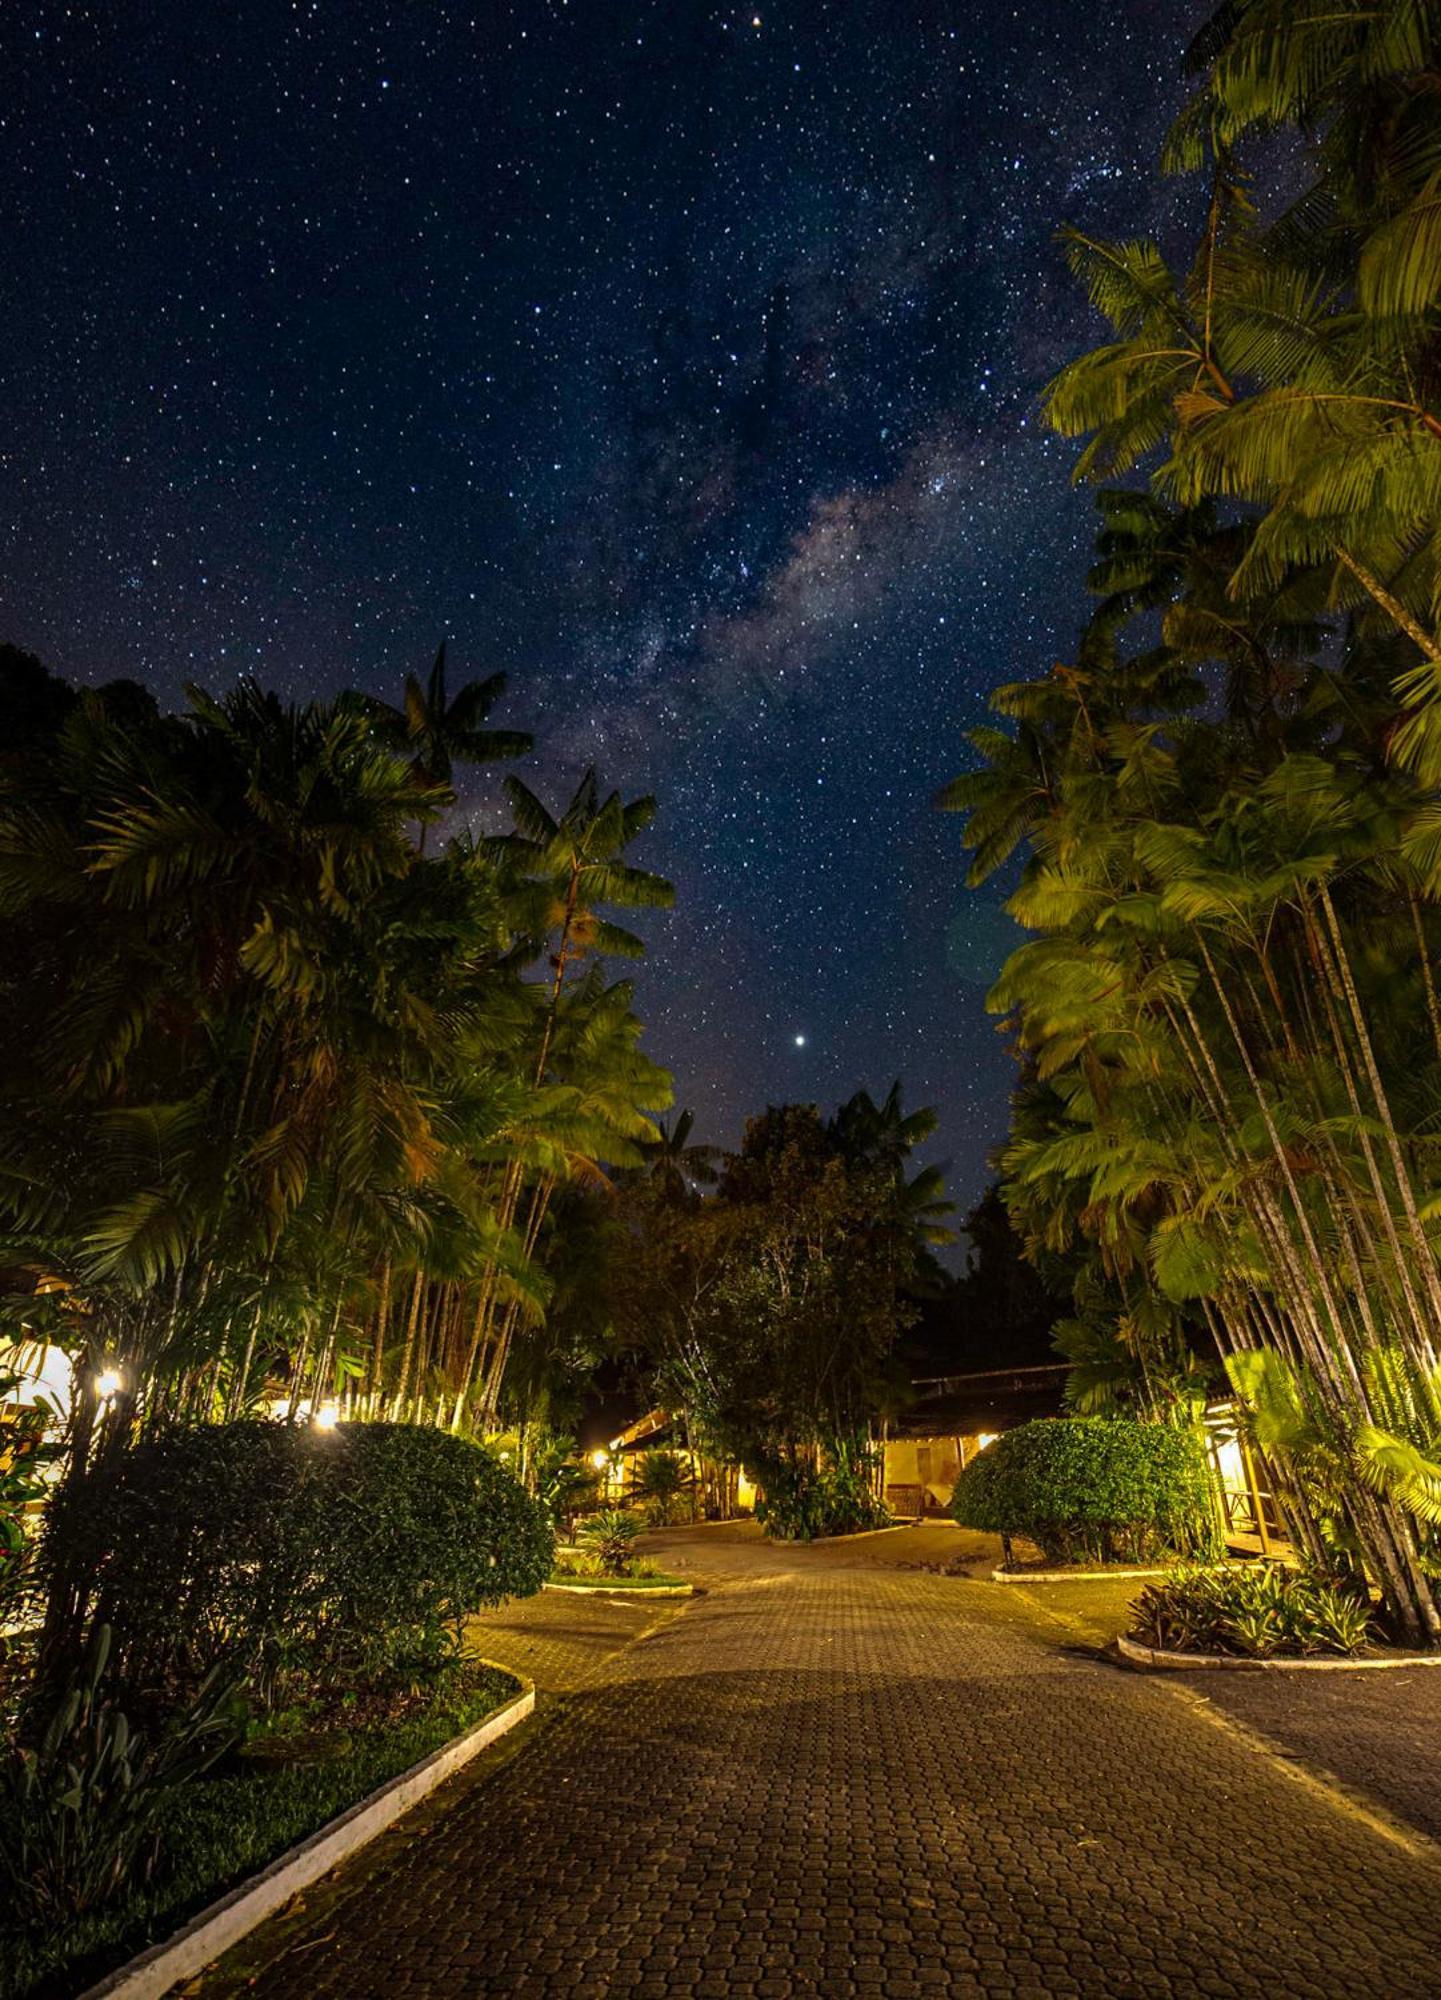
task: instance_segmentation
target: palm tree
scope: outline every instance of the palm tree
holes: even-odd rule
[[[719,1178],[717,1164],[722,1156],[721,1149],[713,1145],[691,1142],[695,1114],[684,1109],[672,1123],[664,1118],[657,1122],[654,1137],[641,1142],[642,1164],[636,1171],[637,1178],[650,1187],[664,1200],[679,1201],[687,1199],[696,1189],[713,1187]]]
[[[683,1497],[689,1493],[692,1482],[690,1471],[684,1458],[677,1452],[658,1449],[639,1454],[632,1465],[631,1496],[643,1504],[654,1525],[667,1526],[672,1524]]]
[[[655,801],[646,796],[625,804],[617,792],[602,797],[594,770],[587,770],[568,804],[557,817],[514,775],[505,780],[515,830],[479,843],[478,853],[498,870],[507,887],[507,915],[520,950],[546,953],[550,976],[528,990],[535,1007],[530,1074],[537,1118],[532,1149],[510,1147],[496,1177],[496,1216],[502,1231],[518,1225],[528,1255],[534,1251],[557,1178],[565,1169],[565,1148],[553,1146],[542,1128],[547,1115],[566,1102],[547,1095],[553,1055],[570,992],[579,983],[578,1019],[600,990],[586,985],[587,969],[597,956],[642,957],[644,943],[604,914],[605,908],[665,908],[674,901],[674,889],[662,878],[625,861],[625,851],[654,817]],[[458,1426],[468,1396],[484,1363],[478,1414],[483,1425],[494,1422],[516,1317],[503,1299],[493,1269],[483,1279],[452,1420]],[[669,1101],[669,1084],[651,1067],[644,1087],[655,1093],[646,1108],[660,1111]],[[638,1125],[628,1134],[617,1130],[613,1140],[629,1147],[650,1133]],[[617,1028],[613,1011],[603,1008],[606,1034]],[[611,1153],[614,1166],[634,1163]],[[629,1105],[621,1111],[621,1125],[633,1112]],[[529,1200],[522,1204],[528,1178]]]
[[[1212,189],[1205,223],[1188,270],[1172,270],[1153,241],[1105,242],[1068,230],[1070,260],[1115,336],[1065,368],[1047,391],[1047,416],[1064,435],[1089,436],[1078,474],[1108,479],[1168,450],[1156,480],[1188,506],[1210,496],[1253,503],[1258,521],[1230,581],[1233,594],[1256,594],[1310,576],[1323,599],[1404,635],[1414,649],[1397,689],[1414,713],[1391,747],[1432,783],[1441,772],[1441,642],[1435,632],[1441,589],[1441,422],[1431,363],[1441,302],[1434,276],[1441,244],[1434,190],[1441,136],[1434,89],[1441,57],[1434,21],[1404,0],[1298,16],[1288,0],[1244,0],[1221,9],[1193,45],[1198,87],[1172,134],[1166,162],[1174,170],[1207,169]],[[1314,180],[1271,221],[1249,197],[1233,149],[1251,133],[1290,125],[1319,133]]]
[[[1070,1255],[1076,1267],[1078,1317],[1059,1332],[1076,1365],[1071,1392],[1084,1408],[1122,1392],[1157,1414],[1192,1407],[1200,1348],[1231,1357],[1267,1351],[1304,1370],[1328,1433],[1355,1470],[1343,1498],[1347,1532],[1385,1591],[1398,1629],[1424,1639],[1441,1632],[1428,1576],[1425,1446],[1394,1426],[1371,1355],[1394,1354],[1414,1407],[1431,1399],[1441,1336],[1441,1292],[1428,1227],[1429,1122],[1441,1083],[1431,1000],[1434,939],[1424,874],[1407,862],[1425,796],[1381,754],[1386,711],[1366,642],[1354,637],[1344,676],[1286,641],[1286,672],[1247,675],[1243,700],[1200,714],[1187,681],[1211,662],[1275,658],[1274,611],[1238,634],[1185,614],[1215,604],[1205,533],[1178,568],[1164,646],[1126,657],[1127,619],[1148,609],[1156,532],[1172,533],[1153,512],[1139,524],[1154,547],[1118,578],[1114,507],[1108,507],[1098,622],[1081,651],[1085,666],[997,696],[1003,712],[1026,718],[1051,779],[1046,813],[996,813],[999,791],[977,782],[957,788],[956,803],[977,802],[987,865],[1006,859],[993,829],[1007,824],[1030,850],[1008,910],[1037,936],[1007,963],[991,1005],[1014,1018],[1025,1072],[1004,1165],[1007,1201],[1037,1255]]]
[[[446,686],[446,643],[442,640],[429,676],[424,684],[413,674],[406,675],[401,704],[397,707],[369,697],[358,704],[388,745],[408,757],[419,775],[430,785],[450,787],[456,763],[484,764],[526,755],[534,748],[531,734],[485,727],[489,712],[506,690],[506,676],[501,671],[465,684],[451,697]],[[420,845],[424,852],[426,828],[422,825]]]

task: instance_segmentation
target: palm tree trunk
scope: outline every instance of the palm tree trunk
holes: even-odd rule
[[[418,1319],[425,1278],[424,1270],[417,1265],[412,1287],[407,1327],[399,1375],[391,1405],[391,1421],[400,1421],[409,1384],[412,1359],[414,1353]]]
[[[1330,933],[1341,983],[1353,1019],[1358,1045],[1385,1134],[1399,1195],[1425,1283],[1432,1315],[1429,1345],[1431,1366],[1435,1366],[1436,1342],[1441,1330],[1441,1278],[1419,1217],[1410,1178],[1377,1062],[1332,901],[1327,888],[1322,884],[1317,895]]]

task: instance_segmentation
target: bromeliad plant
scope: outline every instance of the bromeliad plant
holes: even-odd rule
[[[1257,1563],[1183,1570],[1143,1590],[1133,1604],[1132,1637],[1154,1649],[1187,1653],[1225,1653],[1258,1658],[1275,1655],[1354,1654],[1364,1649],[1373,1635],[1372,1608],[1362,1591],[1311,1570],[1297,1572],[1280,1565]]]

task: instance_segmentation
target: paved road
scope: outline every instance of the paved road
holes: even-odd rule
[[[1441,1992],[1441,1852],[1280,1757],[1191,1685],[1129,1675],[1103,1663],[1029,1591],[905,1565],[956,1551],[958,1531],[936,1528],[815,1550],[774,1550],[746,1529],[668,1535],[665,1558],[711,1586],[681,1612],[617,1610],[553,1596],[486,1621],[486,1651],[518,1661],[557,1693],[493,1766],[463,1781],[203,1982],[207,1996],[246,1989],[268,2000],[436,2000],[464,1995],[787,1996],[1217,1996],[1434,1996]]]

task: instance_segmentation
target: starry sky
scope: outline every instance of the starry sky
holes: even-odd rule
[[[992,687],[1066,655],[1082,617],[1091,505],[1067,487],[1073,450],[1039,429],[1037,389],[1096,330],[1052,239],[1061,220],[1131,234],[1151,211],[1150,166],[1183,89],[1180,54],[1206,8],[1181,0],[762,0],[755,10],[683,0],[128,0],[8,0],[0,14],[0,199],[6,271],[0,352],[0,634],[76,680],[143,677],[166,698],[248,672],[298,698],[354,684],[389,693],[448,636],[454,677],[508,671],[501,722],[537,733],[526,781],[559,799],[589,761],[627,794],[655,790],[661,813],[636,857],[676,881],[677,910],[652,924],[639,1005],[703,1136],[728,1144],[766,1100],[835,1100],[901,1076],[909,1104],[934,1104],[957,1198],[974,1199],[1003,1128],[1011,1064],[982,999],[1016,933],[994,895],[966,892],[957,823],[931,807]],[[494,779],[463,779],[473,814],[492,810]]]

